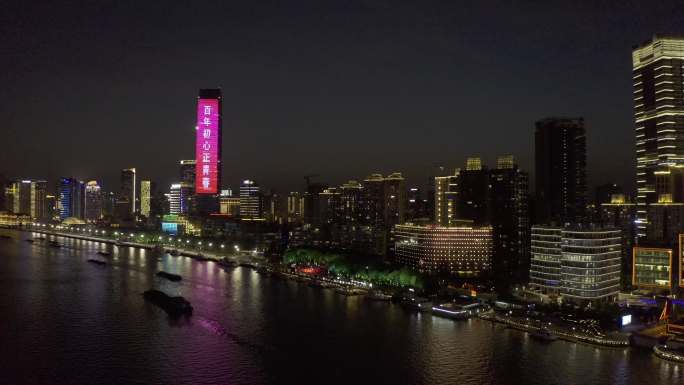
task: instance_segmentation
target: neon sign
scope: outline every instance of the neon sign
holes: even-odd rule
[[[214,194],[218,193],[218,149],[220,137],[219,126],[219,101],[216,99],[199,99],[197,106],[196,147],[196,175],[195,190],[197,194]]]

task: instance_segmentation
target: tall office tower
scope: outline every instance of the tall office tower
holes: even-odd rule
[[[140,214],[148,218],[150,214],[151,194],[151,181],[147,180],[142,180],[140,183]]]
[[[660,200],[656,193],[656,174],[672,167],[684,165],[684,101],[683,95],[684,38],[654,36],[653,39],[635,47],[632,54],[633,74],[635,131],[637,164],[636,169],[637,191],[636,201],[637,207],[637,238],[645,238],[649,226],[648,213],[650,206]],[[670,203],[681,203],[684,201],[674,201]]]
[[[418,187],[410,187],[407,194],[407,198],[406,221],[414,221],[420,219],[427,220],[427,216],[425,210],[425,202],[423,198],[421,189]]]
[[[258,220],[263,218],[262,211],[262,207],[260,187],[252,180],[244,180],[240,187],[240,217],[244,220]]]
[[[360,203],[362,199],[362,184],[354,180],[350,180],[340,186],[340,202],[342,219],[341,220],[343,224],[351,226],[358,224],[360,220],[361,212]]]
[[[192,160],[179,160],[180,170],[180,181],[183,183],[188,183],[194,187],[196,179],[196,160],[192,159]]]
[[[574,223],[586,221],[586,142],[584,122],[583,118],[548,118],[536,122],[535,141],[535,159],[536,181],[535,220],[536,224],[561,223]]]
[[[303,198],[299,192],[290,192],[287,199],[287,217],[288,222],[293,223],[298,223],[302,222],[303,218],[303,204],[304,206]]]
[[[47,195],[45,196],[46,204],[46,219],[49,220],[54,220],[58,212],[57,209],[57,201],[55,196],[53,195]]]
[[[169,212],[170,214],[187,216],[190,212],[190,208],[189,204],[190,200],[189,197],[192,193],[192,186],[184,183],[175,183],[170,186],[169,201]]]
[[[45,220],[49,219],[49,211],[47,205],[47,181],[41,180],[39,181],[32,181],[30,189],[30,214],[32,218],[39,220]]]
[[[493,228],[494,236],[494,255],[492,266],[495,277],[500,283],[505,284],[516,281],[526,283],[529,270],[529,242],[530,232],[528,197],[528,174],[520,169],[511,155],[497,158],[497,167],[489,171],[489,222]]]
[[[170,186],[169,201],[169,213],[173,215],[177,215],[182,214],[181,183],[175,183]]]
[[[405,221],[407,199],[405,181],[401,173],[395,172],[384,178],[384,225],[391,228],[395,225],[404,223]]]
[[[11,183],[5,192],[9,199],[9,211],[18,214],[24,214],[29,216],[35,220],[43,220],[47,219],[47,208],[46,204],[47,186],[47,181],[23,180]]]
[[[197,118],[195,140],[196,156],[195,181],[196,209],[198,214],[203,215],[219,212],[219,194],[221,186],[222,136],[222,94],[220,89],[200,89],[197,102]]]
[[[322,225],[336,223],[340,223],[342,215],[341,210],[341,193],[340,188],[330,187],[325,189],[318,195],[319,201],[319,213],[320,217],[316,222]]]
[[[59,196],[58,201],[58,207],[60,220],[63,220],[69,217],[84,218],[85,200],[85,183],[72,178],[67,178],[61,177],[58,186],[58,192]]]
[[[85,222],[96,222],[103,218],[103,194],[100,186],[97,181],[93,180],[87,182],[85,188]]]
[[[130,168],[128,169],[123,169],[121,172],[121,189],[119,199],[119,205],[123,207],[127,207],[126,211],[131,214],[134,214],[136,211],[136,201],[137,197],[136,184],[136,168]],[[121,214],[123,215],[123,211]]]
[[[482,164],[480,158],[468,158],[466,164],[466,169],[461,171],[459,177],[459,196],[456,202],[456,217],[459,219],[472,220],[475,225],[484,225],[489,224],[489,217],[490,211],[489,204],[489,173],[487,167]]]
[[[444,176],[439,176],[434,178],[434,215],[435,223],[441,226],[451,226],[457,218],[457,212],[456,212],[459,193],[459,185],[460,169],[456,169],[454,175]]]
[[[362,181],[362,203],[361,207],[364,224],[375,226],[384,226],[384,200],[385,196],[384,191],[384,177],[380,174],[372,174]]]
[[[116,214],[116,208],[117,200],[115,192],[108,192],[102,191],[103,203],[103,216],[108,217],[114,217]]]

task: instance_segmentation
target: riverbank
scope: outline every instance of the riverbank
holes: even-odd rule
[[[563,340],[570,342],[582,342],[600,346],[620,348],[629,347],[630,345],[628,336],[617,337],[613,338],[605,338],[597,336],[589,335],[551,325],[544,325],[545,330]],[[539,330],[539,326],[528,321],[530,320],[515,317],[498,315],[493,311],[480,314],[479,318],[487,321],[504,324],[513,329],[531,333]]]
[[[285,268],[281,264],[269,263],[264,260],[243,256],[233,256],[232,258],[211,253],[168,246],[161,244],[146,244],[90,235],[67,233],[34,229],[20,229],[22,231],[105,243],[121,247],[131,247],[149,249],[160,249],[173,255],[179,255],[202,261],[208,261],[219,262],[225,258],[241,265],[255,269],[261,273],[271,274],[285,279],[307,284],[313,287],[328,288],[336,290],[339,294],[348,295],[367,295],[371,286],[367,283],[331,277],[324,277],[295,272]],[[546,327],[549,331],[560,339],[570,342],[581,342],[603,347],[624,348],[630,345],[627,337],[619,338],[605,338],[580,333],[555,326]],[[478,317],[483,320],[504,324],[511,328],[526,332],[533,332],[538,330],[539,326],[529,322],[523,318],[507,316],[501,316],[490,312],[481,314]]]

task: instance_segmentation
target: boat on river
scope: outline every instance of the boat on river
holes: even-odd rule
[[[144,292],[143,295],[145,299],[159,307],[166,312],[169,316],[176,317],[183,315],[191,315],[193,311],[193,308],[188,300],[180,296],[172,297],[158,290],[151,289]]]
[[[531,337],[539,340],[549,342],[557,340],[558,338],[559,337],[554,334],[553,334],[547,329],[543,328],[539,328],[539,329],[535,331],[530,334]]]
[[[106,265],[107,263],[103,261],[95,259],[88,259],[87,261],[94,264],[101,265]]]

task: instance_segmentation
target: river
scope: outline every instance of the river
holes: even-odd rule
[[[447,384],[684,384],[684,365],[662,361],[647,351],[630,348],[614,349],[561,341],[545,343],[532,339],[525,333],[481,320],[456,321],[405,311],[401,306],[340,295],[332,291],[260,275],[251,269],[239,267],[226,273],[212,262],[199,262],[189,258],[155,254],[146,250],[51,236],[65,246],[53,249],[44,242],[27,243],[33,234],[0,229],[0,234],[11,235],[14,239],[0,239],[0,348],[2,352],[1,384]],[[159,309],[143,300],[141,293],[151,287],[188,298],[196,310],[188,320],[172,321]],[[159,269],[184,276],[182,282],[170,282],[154,276]],[[86,261],[90,258],[106,259],[109,264],[103,267]],[[97,255],[97,250],[112,252],[107,258]]]

